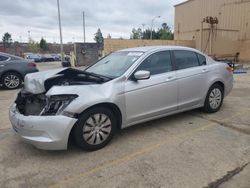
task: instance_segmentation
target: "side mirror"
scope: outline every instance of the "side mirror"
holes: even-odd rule
[[[134,73],[134,79],[137,80],[143,80],[151,78],[150,77],[150,72],[148,71],[140,70]]]

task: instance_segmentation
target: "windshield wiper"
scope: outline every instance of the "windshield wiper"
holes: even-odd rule
[[[89,76],[91,76],[101,79],[103,81],[112,80],[113,78],[106,76],[98,74],[91,72],[84,71],[84,75],[85,74]]]

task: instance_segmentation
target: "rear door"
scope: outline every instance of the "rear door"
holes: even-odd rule
[[[173,52],[175,61],[176,71],[176,75],[178,82],[178,105],[179,109],[186,109],[201,105],[201,103],[207,90],[207,79],[209,70],[206,64],[206,60],[205,56],[202,55],[192,51],[184,50],[174,50]]]

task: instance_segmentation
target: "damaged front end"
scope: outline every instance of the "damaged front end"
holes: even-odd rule
[[[62,114],[63,110],[70,102],[75,96],[71,97],[61,96],[59,98],[54,96],[48,97],[44,94],[33,94],[22,90],[18,95],[16,100],[14,104],[10,107],[9,114],[9,118],[11,123],[14,130],[20,137],[24,141],[33,145],[38,148],[42,149],[51,150],[60,150],[67,149],[69,135],[73,127],[77,121],[77,118],[68,115],[68,116]]]
[[[18,94],[16,99],[15,102],[17,108],[20,113],[26,116],[31,115],[41,115],[41,113],[45,107],[46,105],[46,97],[44,93],[42,94],[33,94],[24,90],[21,90]]]
[[[74,99],[79,96],[75,94],[64,94],[48,96],[45,94],[54,86],[88,85],[95,84],[101,84],[111,80],[112,79],[104,76],[99,75],[76,69],[68,68],[60,71],[55,72],[51,71],[47,73],[39,73],[27,75],[25,78],[25,85],[24,89],[20,91],[15,101],[18,111],[22,114],[26,116],[32,115],[41,116],[60,115],[63,111]]]
[[[55,95],[48,97],[43,93],[44,94],[34,94],[21,90],[23,91],[19,92],[17,97],[15,101],[18,111],[22,114],[26,116],[32,115],[35,116],[43,116],[60,115],[63,111],[72,101],[73,100],[79,96],[74,94],[70,95],[65,94],[59,95]]]
[[[24,82],[24,88],[18,94],[14,104],[10,107],[9,114],[9,118],[12,125],[13,129],[25,142],[30,143],[40,149],[53,150],[58,150],[67,149],[69,136],[73,127],[78,120],[76,112],[67,111],[67,107],[75,100],[81,96],[77,96],[85,91],[81,86],[92,85],[100,85],[112,79],[103,76],[94,74],[80,70],[68,68],[69,69],[60,69],[26,75]],[[88,86],[88,88],[93,88],[92,86]]]

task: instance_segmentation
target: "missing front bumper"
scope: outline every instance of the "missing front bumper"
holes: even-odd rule
[[[67,149],[69,135],[71,130],[75,123],[76,123],[77,119],[61,115],[55,116],[32,116],[34,115],[26,116],[21,114],[16,107],[16,104],[13,104],[9,111],[9,118],[13,127],[16,132],[24,141],[29,143],[33,145],[38,148],[48,150],[62,150]]]

